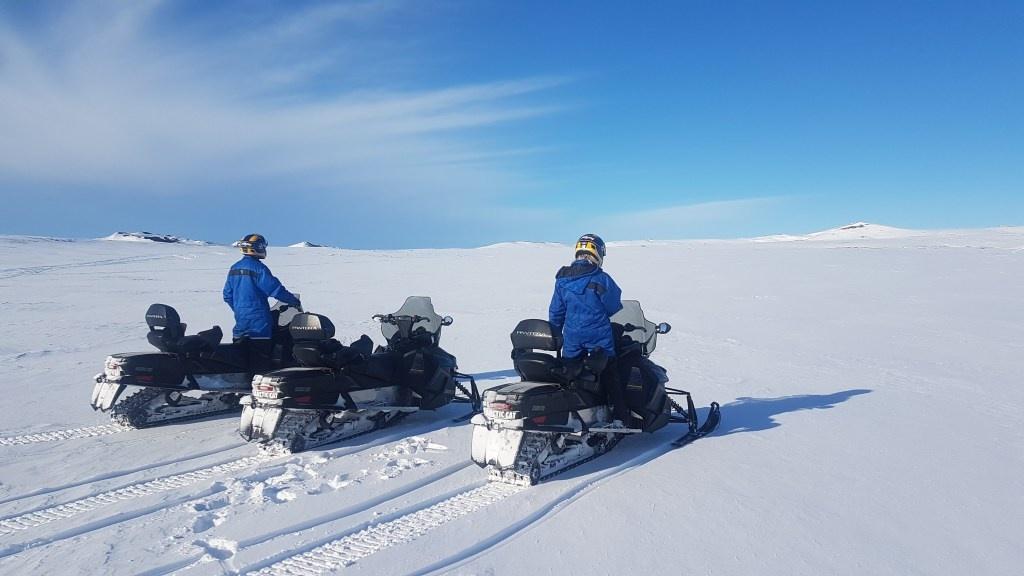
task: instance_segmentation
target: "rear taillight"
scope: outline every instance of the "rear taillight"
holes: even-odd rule
[[[542,415],[540,416],[536,416],[531,418],[531,421],[535,424],[542,425],[546,423],[547,416],[546,415]]]
[[[311,396],[299,396],[293,398],[294,402],[298,404],[312,404],[314,398],[310,395]]]
[[[488,405],[489,409],[497,411],[509,411],[511,407],[509,404],[502,402],[493,402]]]

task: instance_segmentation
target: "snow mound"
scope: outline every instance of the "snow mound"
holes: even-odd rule
[[[874,239],[893,239],[914,237],[924,235],[925,231],[912,230],[862,222],[856,222],[848,225],[803,235],[780,234],[757,237],[751,240],[755,242],[785,242],[808,241],[840,241]]]
[[[902,238],[921,234],[920,231],[911,230],[862,222],[857,222],[851,224],[807,235],[807,239],[834,240],[865,239],[881,239]]]
[[[209,245],[210,243],[203,241],[177,237],[172,235],[160,234],[144,232],[117,232],[101,239],[103,240],[116,241],[137,242],[177,243],[180,244],[203,245]]]
[[[521,241],[510,241],[506,242],[499,242],[478,247],[477,250],[497,250],[507,248],[521,247],[528,248],[555,247],[563,247],[566,245],[561,243],[551,242]]]
[[[290,248],[323,248],[328,246],[313,243],[306,241],[301,242],[297,243],[287,246]]]

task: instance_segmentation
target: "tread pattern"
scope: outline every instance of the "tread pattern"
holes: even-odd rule
[[[371,526],[359,532],[348,535],[308,551],[290,557],[263,568],[253,574],[264,576],[315,576],[338,570],[379,551],[414,540],[423,534],[459,518],[495,503],[523,490],[521,486],[499,483],[490,483],[461,493],[433,505],[389,521]]]
[[[115,424],[110,424],[39,433],[0,438],[0,446],[9,446],[43,442],[58,441],[100,436],[127,431],[125,427]]]
[[[115,503],[188,486],[203,480],[251,467],[269,459],[263,454],[241,458],[225,463],[185,473],[163,477],[91,496],[56,506],[27,513],[0,521],[0,536],[6,536],[41,525],[65,519]]]

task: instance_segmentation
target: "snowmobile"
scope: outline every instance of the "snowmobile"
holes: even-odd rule
[[[296,452],[344,440],[390,425],[419,410],[435,410],[452,402],[470,402],[474,411],[458,420],[467,420],[480,409],[480,396],[474,379],[457,371],[456,358],[439,347],[441,328],[452,324],[452,318],[436,315],[429,297],[411,296],[395,313],[374,315],[373,319],[379,322],[387,344],[373,349],[373,341],[365,335],[347,347],[334,339],[335,327],[326,316],[309,313],[299,314],[291,321],[290,330],[294,342],[293,353],[300,366],[257,375],[252,382],[252,395],[244,399],[239,431],[243,437],[271,449]],[[469,380],[469,389],[460,380]]]
[[[109,411],[113,421],[126,427],[141,428],[236,410],[240,407],[239,400],[250,392],[250,383],[254,375],[250,364],[246,340],[222,344],[223,333],[219,325],[186,337],[186,326],[173,306],[153,303],[146,312],[146,321],[149,328],[147,339],[159,352],[120,353],[109,356],[105,362],[104,372],[96,375],[91,404],[94,410]],[[272,308],[274,328],[272,336],[271,369],[278,369],[296,364],[291,354],[291,337],[286,324],[299,312],[295,308],[279,303]],[[130,386],[135,392],[124,395]]]
[[[595,351],[581,358],[565,359],[561,357],[562,338],[546,320],[531,319],[520,322],[511,335],[514,366],[522,380],[484,391],[482,413],[473,416],[472,461],[487,469],[490,480],[526,486],[535,484],[606,453],[627,435],[654,432],[671,423],[686,424],[690,430],[671,444],[682,446],[713,431],[720,420],[719,404],[713,401],[703,425],[699,425],[697,412],[689,392],[667,387],[667,371],[648,358],[655,348],[658,334],[667,334],[672,327],[666,323],[656,325],[646,319],[638,301],[623,301],[623,309],[611,318],[617,353],[614,367],[619,370],[619,379],[625,386],[625,399],[630,411],[629,422],[612,421],[612,409],[599,377],[610,360],[602,351]],[[682,407],[672,397],[685,397],[686,407]]]

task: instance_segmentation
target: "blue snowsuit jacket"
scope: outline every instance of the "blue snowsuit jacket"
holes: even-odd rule
[[[615,349],[610,317],[622,309],[621,290],[610,276],[599,267],[584,258],[560,269],[557,274],[554,291],[549,308],[549,321],[556,330],[561,330],[563,337],[563,356],[571,358],[600,347],[610,355],[614,355]]]
[[[230,268],[223,291],[223,299],[233,311],[235,319],[233,334],[234,340],[244,336],[255,339],[271,337],[273,329],[271,313],[267,297],[272,297],[286,304],[300,306],[299,299],[285,288],[260,259],[250,256],[245,256]]]

